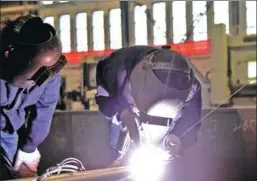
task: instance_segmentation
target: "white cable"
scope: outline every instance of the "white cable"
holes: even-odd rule
[[[64,160],[61,163],[56,165],[56,166],[48,168],[45,173],[35,180],[36,181],[43,181],[48,177],[54,174],[59,174],[63,172],[76,172],[85,170],[85,169],[81,161],[75,158],[68,158]],[[77,164],[80,166],[75,165],[73,164]]]
[[[61,162],[61,164],[68,163],[66,162],[71,163],[68,161],[73,161],[74,163],[74,161],[79,163],[82,169],[85,169],[81,161],[75,158],[69,158],[65,159],[65,160]]]

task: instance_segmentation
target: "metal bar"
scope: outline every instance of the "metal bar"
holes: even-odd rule
[[[128,167],[119,167],[117,168],[111,168],[95,170],[83,171],[84,172],[71,173],[56,175],[52,176],[47,178],[48,181],[63,181],[67,180],[78,181],[120,181],[126,181],[130,180],[129,178],[129,174]],[[17,179],[12,181],[34,181],[38,178],[35,177],[33,178]]]

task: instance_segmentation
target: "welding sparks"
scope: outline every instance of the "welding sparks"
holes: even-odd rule
[[[165,170],[165,161],[169,159],[170,155],[165,151],[162,149],[149,145],[144,145],[135,151],[132,155],[130,159],[130,171],[132,175],[133,178],[137,181],[155,181],[160,180]]]

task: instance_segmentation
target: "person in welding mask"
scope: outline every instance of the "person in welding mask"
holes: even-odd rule
[[[31,15],[27,15],[18,18],[15,20],[7,22],[0,35],[0,57],[1,55],[0,63],[1,67],[0,74],[1,78],[0,81],[0,123],[1,161],[0,180],[5,179],[11,179],[14,174],[19,172],[22,165],[23,172],[26,167],[32,173],[36,172],[41,157],[39,152],[38,147],[48,134],[50,127],[52,118],[59,98],[60,80],[60,71],[66,64],[66,59],[62,54],[62,48],[60,40],[57,35],[55,30],[51,25],[43,23],[42,18]],[[34,105],[36,113],[33,119],[30,123],[25,124],[25,108]],[[18,136],[17,131],[26,124],[26,135],[21,143],[18,145]]]
[[[201,95],[201,87],[199,82],[194,75],[190,62],[178,52],[171,50],[165,46],[161,48],[157,48],[148,46],[131,46],[133,47],[123,48],[115,51],[98,63],[96,76],[97,86],[97,92],[95,99],[102,114],[111,121],[110,143],[113,148],[120,150],[119,143],[121,133],[123,133],[124,128],[128,131],[131,139],[136,143],[140,144],[140,138],[138,129],[143,117],[156,118],[164,118],[172,121],[166,135],[162,141],[164,147],[171,153],[173,144],[179,144],[179,151],[180,155],[185,149],[197,142],[197,131],[201,124],[194,124],[199,121],[201,116],[201,106],[202,102]],[[190,131],[183,135],[190,127]],[[192,125],[196,125],[191,129]]]

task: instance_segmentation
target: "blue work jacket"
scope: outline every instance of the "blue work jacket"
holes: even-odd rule
[[[44,139],[45,139],[49,132],[52,118],[59,98],[60,80],[60,74],[57,74],[49,80],[39,87],[40,86],[34,86],[29,89],[23,89],[15,87],[10,84],[4,80],[0,79],[0,130],[12,133],[14,133],[25,124],[25,109],[26,107],[34,105],[36,109],[36,113],[34,118],[31,122],[30,129],[28,129],[27,137],[25,139],[24,144],[20,145],[20,149],[26,152],[33,152]]]

